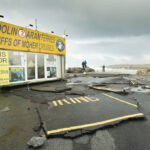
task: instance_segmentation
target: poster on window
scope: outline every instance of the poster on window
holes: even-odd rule
[[[9,84],[9,63],[8,56],[8,52],[3,50],[0,50],[0,85],[5,85]]]
[[[24,78],[24,68],[22,67],[11,67],[10,70],[10,82],[22,81],[26,80]]]

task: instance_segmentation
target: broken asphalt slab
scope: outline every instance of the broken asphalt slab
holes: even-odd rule
[[[32,87],[31,90],[43,92],[51,92],[58,93],[68,91],[72,89],[68,87],[42,87],[44,86],[40,87],[39,86],[37,87]]]
[[[82,134],[89,133],[98,129],[117,124],[125,120],[131,119],[135,119],[139,118],[141,119],[145,118],[143,113],[142,113],[138,110],[138,106],[136,102],[137,101],[130,100],[123,97],[119,95],[113,93],[109,94],[105,93],[101,93],[93,96],[83,96],[72,98],[74,97],[66,97],[65,99],[59,100],[55,100],[51,101],[48,105],[42,105],[39,107],[39,111],[41,116],[42,121],[44,125],[44,129],[46,132],[48,137],[49,136],[56,136],[60,135],[66,137],[73,137],[71,138],[78,136]]]
[[[126,91],[123,89],[117,89],[104,87],[97,85],[93,85],[91,84],[87,86],[91,87],[90,88],[102,91],[112,92],[120,94],[126,94]]]

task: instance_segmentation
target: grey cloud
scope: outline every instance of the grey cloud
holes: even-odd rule
[[[119,63],[123,60],[127,60],[121,63],[144,63],[149,61],[142,56],[150,53],[149,51],[150,47],[150,10],[149,8],[150,4],[150,0],[12,0],[5,0],[1,1],[0,10],[0,14],[3,14],[5,17],[4,22],[5,21],[19,25],[24,26],[30,23],[34,24],[34,19],[37,18],[38,20],[38,30],[50,33],[53,28],[55,34],[62,35],[66,28],[66,33],[70,35],[69,36],[67,42],[67,56],[69,56],[67,59],[68,64],[80,64],[80,62],[84,57],[88,59],[90,64],[97,64],[100,58],[102,63],[106,63],[110,64],[115,63]],[[115,42],[113,40],[97,42],[98,38],[102,38],[121,39]],[[93,39],[94,43],[88,42],[84,42]],[[80,41],[80,44],[75,43],[76,40]],[[125,41],[121,41],[122,38],[125,38]],[[76,58],[72,56],[78,54]],[[132,35],[135,38],[131,39]],[[121,58],[123,59],[117,59],[116,57]]]
[[[37,17],[39,19],[39,23],[46,28],[51,25],[59,32],[60,30],[62,33],[62,29],[66,26],[67,30],[74,39],[79,37],[83,38],[87,37],[91,37],[112,36],[137,35],[150,34],[150,11],[149,7],[150,5],[150,1],[146,0],[125,0],[127,1],[121,0],[93,0],[95,1],[89,0],[75,0],[77,1],[69,0],[54,0],[56,1],[48,0],[12,0],[6,0],[1,2],[0,8],[3,10],[4,6],[10,11],[13,9],[15,9],[22,14],[27,16],[27,18],[33,18]]]

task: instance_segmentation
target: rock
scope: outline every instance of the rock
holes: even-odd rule
[[[10,108],[8,106],[6,107],[1,110],[0,111],[1,112],[5,112],[10,111]]]
[[[91,68],[87,67],[85,69],[86,72],[95,72],[95,70]]]
[[[42,150],[72,150],[73,148],[73,143],[71,139],[67,139],[57,138],[51,138],[53,139],[48,139],[44,146],[43,145]]]
[[[67,73],[82,73],[83,72],[82,68],[78,67],[71,67],[73,68],[68,68],[67,71]],[[89,67],[86,67],[85,70],[85,72],[95,72],[95,70]]]
[[[143,70],[139,70],[135,73],[138,75],[150,75],[150,69],[144,70],[146,69],[141,69]]]
[[[71,67],[73,68],[68,68],[67,71],[67,73],[82,73],[82,68],[78,67]]]
[[[46,140],[46,138],[44,137],[32,137],[27,143],[28,145],[34,147],[34,148],[41,147],[44,143]]]

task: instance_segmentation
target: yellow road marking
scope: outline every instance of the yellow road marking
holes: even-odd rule
[[[58,106],[56,101],[54,101],[52,102],[55,107],[57,107]]]
[[[77,102],[73,100],[73,98],[69,98],[69,100],[75,104]]]
[[[99,99],[95,97],[94,98],[94,99],[88,97],[84,97],[87,99],[91,101],[99,101]]]
[[[81,103],[81,102],[78,98],[74,98],[75,101],[79,103]]]
[[[79,97],[79,99],[85,102],[90,102],[88,100],[83,97]]]
[[[63,99],[64,102],[68,104],[72,104],[70,102],[65,99]]]
[[[60,105],[64,105],[63,104],[61,100],[57,100]]]
[[[129,102],[128,102],[124,100],[122,100],[118,98],[111,96],[105,93],[101,93],[104,95],[115,100],[119,101],[123,103],[125,103],[132,106],[137,108],[138,106]]]
[[[91,127],[105,124],[121,120],[129,118],[137,117],[144,116],[144,114],[142,113],[138,113],[136,114],[128,115],[120,117],[114,118],[112,119],[99,122],[87,124],[77,126],[73,126],[71,127],[58,129],[54,130],[48,131],[47,132],[48,135],[56,133],[61,132],[67,131],[80,129],[83,128]]]

